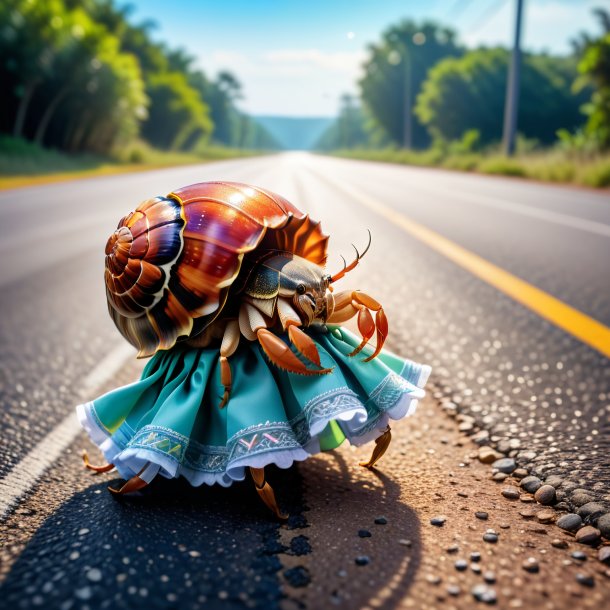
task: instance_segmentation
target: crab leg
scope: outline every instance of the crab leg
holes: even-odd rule
[[[250,472],[259,496],[263,502],[275,515],[280,520],[288,520],[288,515],[282,513],[278,506],[273,489],[266,480],[265,475],[264,468],[258,468],[250,467]]]
[[[156,475],[160,468],[159,466],[148,461],[139,472],[125,483],[118,489],[108,487],[109,491],[116,495],[123,495],[141,490],[149,484]]]
[[[365,362],[374,358],[380,353],[388,333],[388,322],[381,304],[372,297],[359,291],[342,292],[335,295],[335,308],[333,313],[326,321],[331,324],[345,322],[358,314],[358,328],[363,338],[362,342],[348,356],[355,356],[363,349],[376,331],[376,348],[373,354],[365,358]],[[370,310],[376,312],[374,322]]]
[[[99,466],[92,465],[89,460],[88,453],[84,450],[82,455],[84,466],[89,470],[99,473],[103,473],[111,471],[114,467],[114,464],[110,464],[110,463]]]
[[[375,447],[370,458],[367,462],[361,462],[360,465],[368,469],[372,469],[380,458],[384,455],[391,442],[391,430],[389,426],[388,426],[387,430],[380,436],[375,440]]]
[[[231,368],[228,359],[236,350],[239,344],[240,336],[239,324],[237,320],[230,320],[227,324],[224,333],[220,349],[220,377],[221,383],[224,387],[224,393],[219,408],[223,408],[228,402],[232,384],[232,377]]]

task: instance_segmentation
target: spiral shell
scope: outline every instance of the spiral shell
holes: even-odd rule
[[[105,280],[110,315],[123,336],[138,349],[140,357],[150,356],[160,349],[170,349],[179,339],[196,336],[221,315],[230,289],[239,275],[244,256],[248,253],[273,249],[288,251],[319,265],[325,265],[328,237],[322,233],[320,226],[282,197],[263,189],[239,183],[207,182],[178,189],[167,196],[147,200],[120,221],[118,226],[107,242]]]

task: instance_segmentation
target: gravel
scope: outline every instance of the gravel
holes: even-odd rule
[[[439,516],[435,517],[430,520],[430,524],[434,526],[441,527],[445,524],[446,520],[446,517],[442,516]]]
[[[537,560],[533,557],[529,557],[529,558],[525,560],[522,564],[522,568],[526,571],[530,573],[538,573],[540,568],[539,569],[539,564]]]
[[[577,511],[578,515],[584,520],[589,519],[591,522],[597,519],[606,512],[605,506],[600,503],[596,502],[589,502],[579,507]]]
[[[363,555],[355,558],[355,564],[359,566],[365,566],[369,564],[370,563],[370,559],[367,555]]]
[[[548,505],[552,504],[555,500],[556,494],[555,488],[553,486],[545,484],[538,489],[534,494],[535,500],[539,503],[543,505]]]
[[[600,537],[600,531],[592,526],[585,526],[577,531],[575,537],[576,541],[582,544],[594,545],[599,541]]]
[[[568,531],[572,532],[576,532],[581,527],[583,523],[582,518],[577,514],[571,513],[561,516],[557,521],[557,526],[562,529]]]
[[[502,495],[506,498],[511,500],[515,500],[519,499],[520,495],[519,489],[513,486],[509,486],[502,489]]]
[[[497,595],[494,589],[483,584],[478,584],[472,588],[471,592],[475,600],[489,604],[494,604],[497,599]]]
[[[454,565],[455,569],[459,571],[463,571],[467,570],[468,566],[468,562],[463,559],[459,559],[455,561]]]
[[[512,458],[502,458],[493,462],[492,467],[496,469],[500,472],[508,474],[512,473],[516,468],[516,461]]]
[[[582,585],[590,588],[595,586],[595,582],[593,576],[581,573],[577,573],[575,577],[577,582]]]
[[[520,486],[527,492],[532,494],[536,492],[542,485],[542,481],[538,477],[532,476],[527,476],[520,481]]]
[[[537,520],[541,523],[550,523],[554,522],[556,517],[556,513],[552,510],[542,510],[536,514]]]
[[[475,512],[475,517],[478,519],[483,520],[487,520],[489,515],[488,514],[487,512],[482,511],[479,511]]]
[[[490,464],[501,458],[501,455],[492,448],[488,446],[484,446],[479,448],[478,453],[478,457],[479,461],[486,464]]]
[[[575,489],[570,498],[572,504],[578,507],[582,506],[597,499],[594,496],[585,490],[579,489]]]
[[[603,563],[610,564],[610,546],[605,546],[601,548],[600,548],[598,552],[598,560]]]
[[[361,538],[366,538],[371,537],[371,532],[368,530],[364,529],[360,529],[359,531],[358,529],[358,536]]]
[[[595,526],[599,529],[602,536],[607,539],[610,539],[610,513],[606,513],[598,518]]]
[[[587,554],[584,552],[580,550],[575,550],[577,551],[573,551],[570,555],[573,559],[580,561],[586,561],[587,559]]]
[[[384,517],[384,516],[380,516],[374,519],[374,523],[378,525],[386,525],[388,522],[387,518]]]

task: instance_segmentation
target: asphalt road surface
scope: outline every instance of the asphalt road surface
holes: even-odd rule
[[[477,445],[490,445],[557,489],[555,511],[575,510],[586,499],[600,501],[606,513],[610,499],[610,342],[606,342],[610,317],[610,196],[604,193],[520,181],[287,153],[280,155],[25,188],[0,193],[0,391],[1,395],[0,494],[6,513],[2,527],[2,597],[14,607],[81,608],[182,607],[394,607],[449,599],[454,606],[467,607],[478,572],[470,572],[459,593],[444,588],[459,585],[436,575],[445,563],[429,558],[433,548],[442,555],[452,540],[448,523],[441,537],[425,520],[437,510],[451,511],[455,490],[445,478],[455,476],[466,512],[474,495],[493,507],[506,526],[518,511],[496,500],[501,490],[487,480],[489,468],[472,459]],[[148,496],[129,502],[115,502],[104,489],[116,475],[93,476],[80,470],[79,450],[88,445],[83,435],[74,436],[71,412],[81,400],[136,378],[140,368],[126,351],[107,314],[102,276],[104,244],[119,219],[142,200],[190,183],[215,179],[249,182],[277,191],[321,221],[331,237],[329,267],[340,266],[339,254],[366,242],[368,227],[374,242],[363,263],[342,282],[366,291],[382,302],[392,325],[388,345],[403,355],[433,365],[431,395],[415,418],[404,425],[377,478],[353,468],[358,456],[346,449],[273,474],[280,498],[292,517],[282,528],[268,519],[248,486],[195,491],[173,482],[157,484]],[[570,572],[568,589],[561,588],[565,575],[556,572],[555,608],[572,604],[570,595],[589,605],[602,596],[609,576],[601,571],[591,594]],[[367,557],[385,556],[384,569],[354,566],[353,553],[366,554],[345,532],[373,528]],[[525,605],[509,605],[515,591],[497,586],[500,606],[520,608],[553,596],[534,580]],[[498,546],[495,571],[516,561]],[[385,514],[389,525],[379,536],[372,520]],[[455,519],[455,537],[476,526]],[[522,588],[508,572],[505,579],[516,591]],[[511,549],[527,543],[515,537]]]

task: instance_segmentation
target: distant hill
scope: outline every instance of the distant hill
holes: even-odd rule
[[[292,150],[309,150],[313,148],[326,129],[332,124],[335,119],[331,117],[295,117],[273,116],[253,116],[252,118],[265,128],[279,144],[283,149]]]

